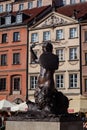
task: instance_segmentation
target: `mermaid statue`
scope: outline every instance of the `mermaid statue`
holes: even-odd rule
[[[29,100],[27,103],[29,107],[30,108],[31,108],[36,111],[38,110],[51,113],[54,114],[66,114],[67,112],[67,110],[69,105],[69,101],[67,97],[61,92],[58,91],[55,86],[54,79],[54,74],[55,70],[57,70],[59,66],[59,60],[57,55],[53,54],[53,47],[52,43],[47,42],[42,45],[42,53],[39,58],[39,61],[33,50],[33,48],[37,45],[33,44],[32,45],[30,48],[31,53],[33,57],[33,59],[35,62],[39,62],[40,66],[40,73],[38,79],[37,84],[34,95],[35,101],[35,105],[34,103],[32,104]],[[30,106],[32,105],[32,107]],[[36,109],[33,109],[34,108]]]

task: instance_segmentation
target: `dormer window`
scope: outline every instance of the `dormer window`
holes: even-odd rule
[[[0,13],[4,12],[3,11],[3,5],[0,5]]]
[[[16,19],[16,23],[21,23],[22,21],[22,14],[17,14]]]
[[[28,3],[28,9],[32,9],[33,7],[33,2],[32,1]]]
[[[20,4],[19,7],[19,11],[23,10],[24,6],[24,4]]]
[[[6,4],[6,12],[10,12],[12,9],[12,8],[11,4]]]
[[[10,25],[11,23],[11,16],[6,16],[5,19],[5,23],[6,25]]]
[[[37,0],[37,7],[41,7],[42,5],[42,0]]]

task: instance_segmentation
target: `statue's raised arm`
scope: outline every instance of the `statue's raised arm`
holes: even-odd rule
[[[35,53],[33,49],[36,45],[35,44],[34,42],[30,47],[31,56],[34,62],[38,63],[38,58]]]

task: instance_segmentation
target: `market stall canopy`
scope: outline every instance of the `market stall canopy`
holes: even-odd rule
[[[9,101],[4,99],[0,101],[0,110],[5,111],[10,111],[11,109],[11,107],[15,106]]]
[[[24,102],[18,105],[14,105],[16,106],[11,107],[11,111],[13,112],[18,111],[27,111],[28,110],[28,106],[27,106],[26,102]]]

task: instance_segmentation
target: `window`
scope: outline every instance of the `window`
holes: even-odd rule
[[[6,78],[0,78],[0,91],[5,90],[6,90]]]
[[[77,74],[70,74],[69,77],[69,88],[77,88]]]
[[[20,64],[20,53],[14,53],[13,56],[13,64]]]
[[[8,38],[6,33],[4,34],[2,34],[2,43],[6,43]]]
[[[63,5],[66,5],[66,0],[63,0]]]
[[[56,40],[60,40],[64,38],[63,35],[63,30],[61,28],[60,30],[56,30]]]
[[[87,92],[87,79],[85,79],[85,92]]]
[[[80,0],[80,2],[85,2],[87,0]]]
[[[3,11],[3,5],[0,5],[0,13],[4,12]]]
[[[41,7],[42,5],[42,0],[37,0],[37,7]]]
[[[76,38],[77,36],[77,28],[70,28],[70,38]]]
[[[6,12],[10,12],[12,9],[12,8],[11,4],[6,4]]]
[[[13,91],[20,91],[20,77],[16,77],[14,78],[13,79]]]
[[[86,32],[85,30],[84,35],[85,42],[87,42],[87,30]]]
[[[49,41],[50,39],[50,32],[48,31],[44,32],[43,33],[43,41]]]
[[[5,54],[1,54],[1,66],[3,66],[7,65],[7,55]]]
[[[56,76],[56,87],[59,88],[63,88],[64,86],[64,76],[61,74],[57,75]]]
[[[16,19],[16,23],[22,23],[22,14],[17,14]]]
[[[13,41],[15,42],[20,41],[20,33],[18,32],[14,32],[13,35]]]
[[[11,23],[11,16],[7,16],[6,18],[5,16],[5,23],[6,25],[10,25]]]
[[[19,7],[19,11],[23,10],[24,6],[24,4],[20,4]]]
[[[85,53],[85,65],[87,65],[87,53]]]
[[[68,60],[76,60],[77,58],[77,48],[70,48],[69,52],[70,51],[69,57],[70,55],[70,59]]]
[[[30,79],[30,87],[31,89],[35,89],[37,84],[37,76],[31,76]]]
[[[75,0],[70,0],[70,4],[75,4]]]
[[[63,49],[60,49],[56,50],[56,52],[57,56],[58,54],[59,61],[64,61],[64,50]]]
[[[31,41],[32,43],[37,42],[38,42],[38,33],[32,33],[31,37]]]
[[[33,7],[33,2],[32,1],[28,3],[28,9],[32,9]]]

